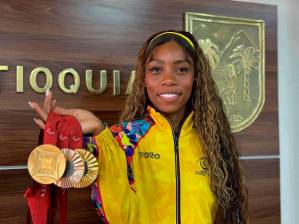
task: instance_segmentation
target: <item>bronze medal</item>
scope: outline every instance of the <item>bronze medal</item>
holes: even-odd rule
[[[66,165],[66,159],[64,155],[58,147],[48,144],[43,144],[33,149],[29,156],[28,161],[28,170],[32,178],[39,183],[44,184],[51,184],[59,180],[63,175],[65,171]]]
[[[55,186],[56,185],[63,188],[68,188],[72,187],[76,184],[79,183],[82,178],[84,174],[85,167],[84,166],[84,162],[80,155],[73,150],[66,148],[61,149],[61,150],[64,154],[66,158],[67,162],[65,173],[63,174],[62,178],[55,182]]]
[[[88,186],[94,182],[98,175],[98,162],[96,158],[93,154],[86,150],[82,149],[76,149],[76,152],[83,158],[84,162],[85,170],[84,175],[80,182],[79,183],[74,185],[73,187],[78,188],[82,188]]]

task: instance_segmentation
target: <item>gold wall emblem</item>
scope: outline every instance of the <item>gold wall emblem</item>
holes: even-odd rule
[[[240,18],[219,16],[189,12],[185,14],[185,29],[194,35],[207,57],[212,68],[214,78],[218,87],[219,93],[224,104],[225,111],[230,122],[232,131],[238,132],[244,129],[254,122],[263,108],[265,97],[265,64],[264,21],[260,20],[252,20]]]

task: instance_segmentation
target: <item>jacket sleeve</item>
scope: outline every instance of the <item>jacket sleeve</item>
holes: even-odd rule
[[[134,223],[135,212],[136,208],[136,196],[129,183],[127,169],[127,161],[125,153],[113,136],[109,128],[107,128],[95,137],[96,145],[98,149],[99,173],[97,181],[92,190],[92,198],[99,212],[101,219],[107,223],[120,223],[129,224]]]

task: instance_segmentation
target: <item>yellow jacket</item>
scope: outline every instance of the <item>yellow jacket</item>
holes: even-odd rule
[[[179,224],[188,224],[192,223],[213,224],[215,198],[210,186],[210,180],[207,174],[206,160],[196,131],[193,127],[193,112],[185,119],[179,133],[175,134],[170,124],[166,118],[152,108],[149,108],[149,115],[146,119],[124,123],[107,128],[95,138],[98,149],[99,173],[98,179],[92,190],[92,198],[100,216],[106,223],[117,224]]]

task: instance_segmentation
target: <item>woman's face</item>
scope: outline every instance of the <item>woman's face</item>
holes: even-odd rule
[[[191,95],[194,78],[194,61],[179,44],[174,41],[170,41],[158,46],[154,49],[151,55],[147,60],[145,66],[145,85],[149,99],[155,108],[166,115],[179,115],[184,116],[186,105]]]

